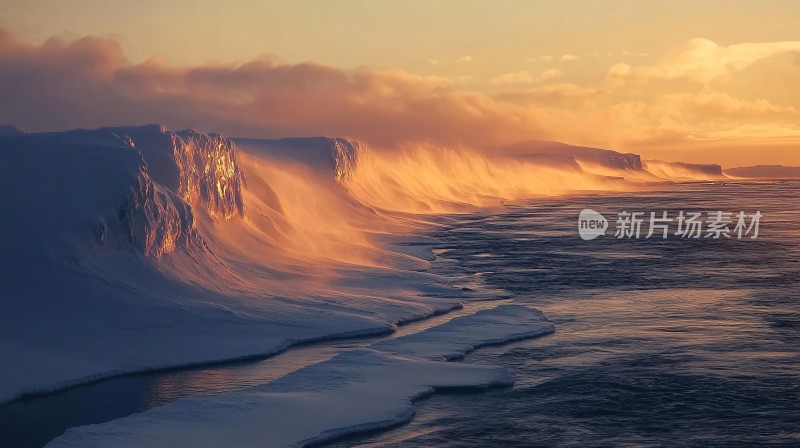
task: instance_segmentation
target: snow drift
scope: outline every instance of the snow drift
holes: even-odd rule
[[[640,155],[629,153],[625,154],[610,150],[604,149],[586,147],[574,146],[558,142],[534,140],[514,144],[504,148],[505,151],[517,154],[565,154],[570,155],[580,162],[612,169],[632,171],[639,171],[643,170],[642,161]]]
[[[397,323],[458,307],[461,294],[444,279],[426,272],[432,259],[430,239],[419,234],[430,227],[435,213],[468,211],[508,201],[581,190],[633,189],[636,179],[658,179],[636,155],[544,142],[529,143],[500,153],[412,144],[392,149],[372,148],[344,138],[235,139],[189,130],[175,132],[161,125],[33,134],[6,127],[0,134],[0,203],[9,215],[0,224],[5,235],[0,248],[4,294],[0,319],[0,354],[16,370],[2,374],[0,401],[122,373],[274,353],[300,341],[336,335],[387,332]],[[716,170],[694,170],[704,175],[716,175]]]
[[[0,373],[0,404],[26,394],[45,392],[125,373],[276,354],[296,343],[335,337],[391,333],[398,324],[453,310],[472,297],[429,271],[434,241],[422,234],[442,218],[435,215],[580,190],[640,189],[643,182],[721,177],[719,167],[643,161],[638,155],[545,142],[529,142],[500,152],[410,144],[396,148],[372,148],[345,138],[233,139],[192,130],[174,131],[159,125],[34,134],[11,127],[0,128],[0,205],[8,214],[0,223],[3,298],[0,302],[0,356],[11,368]],[[455,359],[478,346],[545,334],[554,328],[531,309],[502,307],[449,322],[420,334],[387,340],[364,351],[352,352],[289,376],[285,381],[232,395],[188,400],[129,419],[68,433],[58,444],[78,446],[148,442],[136,428],[152,428],[167,441],[187,442],[179,428],[163,426],[172,420],[202,432],[204,418],[231,424],[219,431],[264,431],[263,418],[298,430],[269,433],[276,443],[312,443],[356,430],[382,427],[407,420],[412,415],[409,400],[441,387],[483,387],[510,383],[510,378],[496,368],[458,365],[441,360]],[[323,416],[322,404],[349,400],[344,413]],[[331,384],[345,373],[364,377],[339,387]],[[306,425],[308,416],[318,416],[316,427]],[[130,433],[129,442],[116,437]]]
[[[13,219],[2,220],[2,256],[4,297],[0,317],[0,353],[15,369],[2,375],[0,401],[127,372],[275,353],[298,341],[336,335],[387,332],[397,322],[414,319],[459,306],[445,280],[423,273],[428,261],[381,247],[381,234],[408,233],[409,225],[381,218],[354,203],[342,190],[329,189],[321,179],[307,178],[254,157],[244,159],[254,171],[251,188],[246,188],[235,144],[223,138],[190,131],[174,132],[158,126],[40,134],[17,133],[0,136],[0,203]],[[271,185],[264,178],[277,174]]]
[[[538,157],[555,156],[570,157],[586,172],[604,176],[618,177],[631,181],[642,181],[649,182],[663,180],[687,181],[696,180],[711,180],[725,177],[720,165],[706,165],[677,162],[668,162],[656,160],[642,160],[640,155],[629,153],[621,153],[612,150],[568,145],[563,143],[547,141],[532,140],[523,142],[503,148],[503,152],[520,157],[540,156]]]
[[[693,164],[678,162],[666,162],[658,160],[648,160],[644,162],[645,168],[651,173],[661,178],[676,180],[707,180],[722,179],[726,178],[721,166],[717,164]]]

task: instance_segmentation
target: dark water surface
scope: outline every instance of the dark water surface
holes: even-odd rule
[[[435,395],[418,403],[415,419],[408,425],[384,433],[351,438],[329,446],[340,447],[463,447],[738,446],[742,447],[773,446],[800,447],[800,211],[800,183],[779,183],[685,185],[669,192],[573,198],[512,207],[506,214],[484,217],[466,217],[438,235],[447,245],[441,255],[482,276],[488,283],[515,293],[514,301],[542,309],[557,326],[553,336],[475,352],[465,362],[502,364],[518,378],[514,388],[473,395]],[[764,213],[758,240],[687,240],[673,236],[666,240],[619,240],[609,236],[586,242],[577,237],[577,217],[582,208],[593,208],[610,219],[612,235],[618,211],[667,211],[718,211]]]

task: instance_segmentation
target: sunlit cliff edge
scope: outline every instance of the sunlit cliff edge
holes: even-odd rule
[[[192,130],[174,131],[159,125],[33,134],[11,127],[0,127],[0,204],[6,215],[0,226],[3,236],[0,252],[4,298],[0,304],[0,354],[15,368],[0,380],[0,403],[27,393],[45,391],[121,373],[273,353],[299,341],[338,335],[385,332],[397,323],[457,307],[462,295],[443,279],[427,273],[433,241],[422,235],[442,214],[468,212],[484,206],[500,206],[505,202],[580,191],[634,190],[653,182],[727,179],[718,165],[696,165],[643,160],[638,155],[538,141],[489,150],[411,145],[376,149],[345,138],[233,139]]]

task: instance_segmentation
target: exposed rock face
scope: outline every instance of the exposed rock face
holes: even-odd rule
[[[344,183],[350,180],[358,165],[360,159],[363,155],[366,149],[362,144],[356,141],[340,138],[327,138],[332,146],[331,156],[332,158],[332,167],[335,173],[336,180]]]
[[[195,206],[202,206],[212,216],[228,219],[245,214],[242,196],[244,176],[236,163],[236,148],[233,142],[219,135],[202,133],[192,130],[174,132],[161,125],[147,125],[149,126],[104,129],[118,135],[128,137],[133,145],[141,154],[154,181],[178,194],[183,200]]]
[[[602,152],[598,151],[595,155],[597,161],[602,165],[624,170],[635,171],[639,171],[643,170],[642,161],[640,155],[629,153],[624,154],[608,150],[603,150]]]
[[[119,210],[119,217],[123,230],[135,246],[145,255],[157,257],[172,252],[178,247],[187,247],[194,242],[202,244],[202,241],[194,226],[194,218],[190,206],[169,190],[162,187],[153,182],[147,172],[145,164],[143,164],[131,186],[130,193]]]
[[[191,130],[185,130],[177,134],[173,152],[180,176],[180,180],[178,193],[189,203],[202,203],[211,215],[230,219],[235,216],[243,216],[244,210],[242,191],[244,176],[236,163],[236,148],[233,142],[218,135],[210,135]]]
[[[17,220],[6,223],[5,232],[13,237],[8,240],[7,252],[19,258],[38,256],[50,259],[38,263],[51,267],[59,260],[82,260],[87,252],[133,246],[140,253],[150,256],[160,256],[182,247],[205,247],[194,226],[192,207],[169,188],[159,184],[149,170],[150,166],[130,138],[103,130],[77,131],[38,134],[18,133],[0,135],[0,164],[5,184],[0,195],[5,206],[16,211]],[[42,247],[27,247],[38,244]]]

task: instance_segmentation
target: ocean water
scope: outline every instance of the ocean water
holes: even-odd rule
[[[800,446],[800,182],[685,184],[647,193],[572,197],[511,206],[506,213],[489,216],[464,216],[436,235],[446,243],[440,254],[444,260],[514,294],[513,301],[542,309],[557,326],[553,336],[473,352],[463,362],[502,364],[518,379],[514,387],[480,394],[438,394],[418,402],[412,423],[387,432],[353,437],[328,445],[334,447],[602,447],[700,446],[707,447]],[[617,214],[622,211],[669,212],[672,217],[683,211],[763,213],[758,239],[617,239],[612,236]],[[585,242],[578,237],[577,218],[583,208],[592,208],[612,220],[608,236]]]

